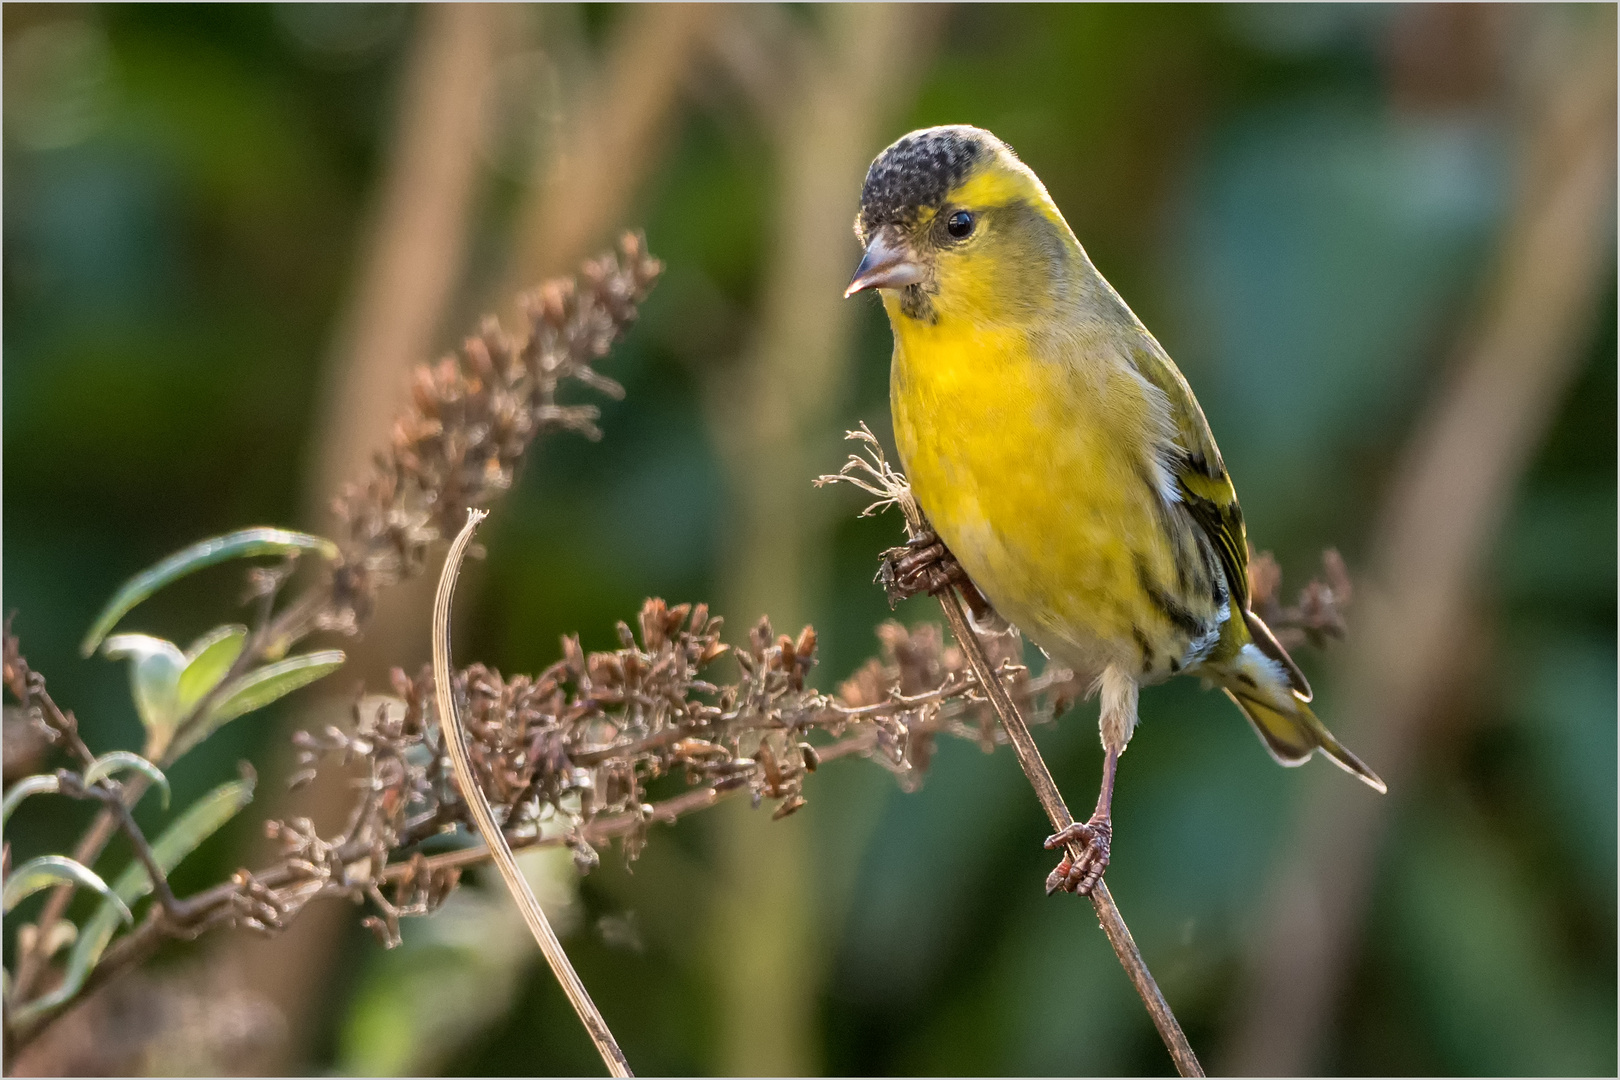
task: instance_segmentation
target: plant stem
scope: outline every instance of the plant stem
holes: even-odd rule
[[[478,524],[488,513],[469,508],[468,520],[447,552],[435,599],[432,634],[432,651],[436,699],[441,729],[461,794],[533,936],[613,1077],[633,1076],[626,1059],[564,951],[520,869],[473,772],[463,724],[455,706],[450,655],[450,607],[461,562]]]
[[[49,959],[42,952],[51,931],[62,916],[74,894],[75,885],[65,882],[52,890],[37,922],[36,945],[34,949],[24,951],[18,959],[17,971],[8,1003],[22,1003]],[[38,701],[49,726],[67,740],[69,750],[87,769],[96,759],[78,732],[76,717],[62,710],[54,701],[36,672],[33,680],[38,684],[28,687],[29,697]],[[94,819],[72,854],[73,860],[90,868],[119,826],[119,820],[109,808],[103,808]],[[125,789],[125,796],[137,799],[145,789],[145,777],[138,777]]]
[[[251,639],[226,672],[175,727],[176,737],[202,718],[232,682],[265,656],[272,645],[284,647],[308,632],[312,612],[318,609],[326,594],[324,585],[312,586],[272,622],[268,603],[263,607]],[[52,889],[36,923],[38,947],[20,956],[10,1000],[24,1002],[48,960],[39,951],[73,898],[76,889],[72,883],[64,883]],[[90,868],[123,823],[118,809],[108,803],[96,816],[73,850],[72,859]],[[51,726],[68,738],[70,751],[88,767],[95,758],[78,733],[76,718],[61,710],[42,685],[30,689],[30,696],[39,700]],[[144,794],[150,781],[140,774],[121,786],[123,818]],[[163,769],[174,763],[172,753],[160,753],[150,739],[141,753]],[[153,880],[160,897],[169,891],[166,883]],[[164,907],[172,909],[174,898],[170,893]]]
[[[147,871],[155,896],[162,911],[168,916],[173,917],[176,911],[177,902],[170,885],[146,837],[135,821],[122,789],[112,788],[99,792],[93,789],[86,789],[89,797],[99,799],[107,809],[115,815],[119,828],[124,832],[130,843],[136,858]]]
[[[672,824],[684,815],[711,807],[722,801],[749,790],[746,785],[721,790],[709,785],[691,790],[652,805],[651,813],[626,813],[596,818],[582,828],[581,833],[586,842],[595,845],[632,833],[650,823]],[[382,873],[382,880],[393,880],[421,869],[433,871],[477,865],[491,858],[492,854],[487,846],[470,846],[426,857],[419,866],[407,861],[391,863]],[[870,750],[875,738],[875,733],[865,732],[816,749],[822,764]],[[562,836],[507,838],[518,849],[562,846],[566,841]]]
[[[1075,822],[1041,756],[1026,722],[997,676],[969,624],[959,595],[952,589],[937,595],[950,627],[1008,735],[1023,770],[1057,833]],[[1181,1077],[1200,1077],[1205,1075],[1176,1018],[1157,985],[1105,883],[1099,880],[1089,895],[1101,925],[1117,957],[1147,1009]],[[898,501],[913,535],[921,532],[924,526],[919,507],[909,494]],[[1080,860],[1082,853],[1078,842],[1069,844],[1070,859]]]

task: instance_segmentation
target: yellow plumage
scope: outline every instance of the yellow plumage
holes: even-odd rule
[[[1249,606],[1246,538],[1236,495],[1200,406],[1168,355],[1093,266],[1038,178],[988,131],[951,126],[915,132],[887,149],[869,171],[857,230],[869,249],[850,291],[879,288],[895,334],[890,399],[899,453],[915,494],[937,533],[986,599],[1049,653],[1101,687],[1109,774],[1135,723],[1136,688],[1186,671],[1210,679],[1231,693],[1279,761],[1297,765],[1319,748],[1380,791],[1383,783],[1330,735],[1308,707],[1310,687]]]

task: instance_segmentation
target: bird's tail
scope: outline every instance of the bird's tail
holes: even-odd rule
[[[1230,660],[1220,665],[1213,673],[1217,681],[1248,718],[1274,758],[1284,766],[1297,766],[1308,760],[1316,749],[1320,749],[1335,763],[1383,794],[1387,789],[1383,781],[1353,753],[1343,746],[1317,717],[1306,700],[1293,689],[1284,666],[1261,652],[1255,644],[1247,644]]]

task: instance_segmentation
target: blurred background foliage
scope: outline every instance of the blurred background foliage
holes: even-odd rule
[[[684,12],[564,4],[473,13],[387,5],[7,7],[4,13],[4,595],[29,658],[98,749],[138,745],[138,726],[119,664],[79,660],[74,645],[99,606],[126,576],[202,536],[254,523],[320,527],[323,416],[378,292],[383,324],[416,318],[424,336],[382,369],[368,424],[382,435],[409,363],[438,356],[537,271],[554,271],[640,225],[669,269],[632,336],[604,367],[628,387],[597,444],[555,436],[538,449],[483,534],[489,554],[468,585],[460,661],[534,672],[556,658],[561,633],[613,646],[613,626],[647,595],[716,602],[737,638],[760,613],[821,632],[820,686],[833,688],[873,652],[887,609],[870,576],[894,518],[857,520],[854,493],[812,490],[844,458],[839,433],[864,419],[886,438],[888,330],[876,302],[838,300],[863,168],[885,144],[914,125],[969,121],[993,129],[1039,173],[1100,266],[1187,373],[1229,460],[1253,540],[1299,584],[1336,545],[1356,573],[1369,559],[1408,447],[1490,301],[1497,257],[1526,181],[1523,46],[1540,18],[1563,34],[1614,39],[1598,9],[1282,5],[740,7]],[[1269,1059],[1244,1041],[1262,1029],[1272,885],[1293,846],[1309,783],[1350,783],[1322,765],[1276,769],[1226,700],[1184,679],[1143,695],[1144,726],[1124,761],[1109,882],[1155,973],[1209,1067],[1292,1072],[1612,1074],[1616,1069],[1616,375],[1612,178],[1599,276],[1569,340],[1577,354],[1467,583],[1465,613],[1403,746],[1348,947],[1304,1050]],[[815,776],[796,817],[773,825],[737,806],[655,832],[632,874],[615,852],[578,882],[566,858],[529,864],[633,1066],[645,1073],[1163,1073],[1170,1067],[1086,904],[1041,895],[1047,829],[1010,753],[942,746],[916,793],[864,762]],[[407,927],[405,947],[385,953],[346,908],[303,944],[174,947],[155,969],[179,979],[231,964],[261,1033],[249,1055],[139,1050],[124,1066],[202,1071],[595,1073],[599,1063],[493,880],[464,888],[445,912]],[[250,761],[275,774],[289,733],[392,664],[425,655],[425,602],[388,614],[369,639],[397,644],[212,740],[174,770],[177,806]],[[413,191],[407,145],[418,115],[477,76],[460,196]],[[142,609],[137,626],[182,641],[233,615],[239,581],[221,569],[164,592]],[[387,315],[388,234],[446,205],[447,239],[408,247],[444,284],[413,310]],[[1072,803],[1089,800],[1100,762],[1092,709],[1039,735]],[[261,784],[259,801],[175,879],[182,893],[256,859],[256,824],[284,798]],[[15,858],[65,848],[88,812],[35,799],[17,813]],[[1343,696],[1332,652],[1302,658],[1329,719]],[[433,39],[475,42],[432,69]]]

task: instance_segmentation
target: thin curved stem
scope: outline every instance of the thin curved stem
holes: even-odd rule
[[[450,656],[450,608],[461,563],[478,525],[488,512],[469,508],[467,523],[456,537],[446,557],[436,593],[433,618],[432,651],[436,700],[441,728],[460,791],[506,885],[553,972],[613,1077],[632,1077],[627,1060],[562,947],[517,863],[473,772],[463,724],[454,702]]]

